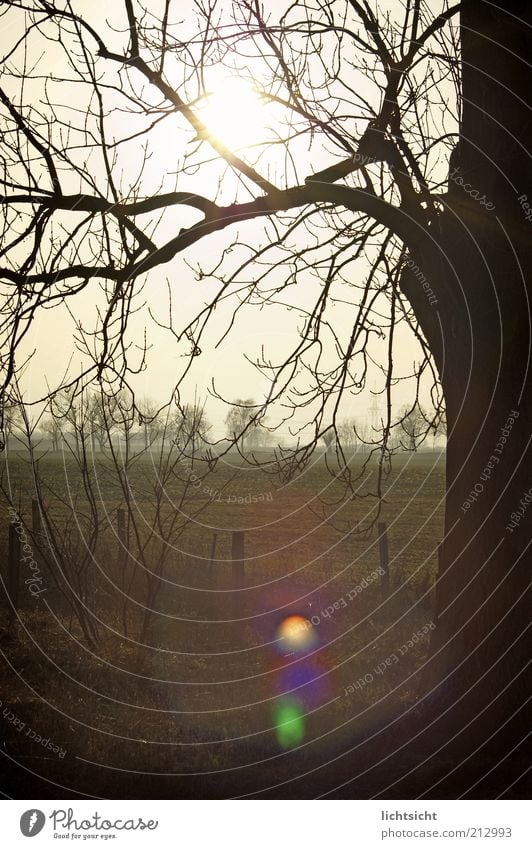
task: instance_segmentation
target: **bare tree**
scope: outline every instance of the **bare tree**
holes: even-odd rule
[[[412,452],[417,452],[419,441],[427,435],[427,418],[421,406],[416,404],[413,408],[406,407],[402,409],[400,424],[402,430],[406,437],[406,445],[401,441],[401,447]]]
[[[23,421],[20,409],[20,404],[15,400],[9,400],[5,402],[4,411],[3,444],[6,449],[9,449],[10,437],[22,432],[23,425]]]
[[[260,443],[260,435],[259,426],[257,420],[257,412],[258,406],[252,398],[243,399],[237,398],[228,412],[225,421],[228,438],[236,443],[241,453],[245,454],[247,450],[252,450],[258,447]]]
[[[63,435],[67,445],[73,450],[79,459],[89,448],[94,450],[93,401],[92,397],[86,388],[79,392],[63,390],[51,397],[49,404],[51,415]]]
[[[90,424],[90,429],[92,445],[94,450],[96,441],[100,452],[104,452],[108,443],[108,435],[107,420],[111,415],[116,406],[116,402],[113,395],[108,396],[101,392],[93,392],[89,397],[87,414]]]
[[[88,645],[94,647],[100,639],[102,620],[119,612],[124,636],[134,633],[143,641],[150,625],[158,616],[156,600],[170,582],[166,576],[171,564],[175,565],[180,553],[180,541],[187,529],[195,523],[217,494],[208,487],[199,486],[208,472],[208,467],[192,478],[183,460],[187,457],[174,439],[168,416],[160,422],[159,449],[151,458],[149,475],[135,473],[136,466],[146,454],[144,450],[132,452],[128,435],[119,446],[113,438],[114,421],[109,415],[104,393],[101,406],[105,413],[108,453],[105,463],[96,466],[85,426],[86,419],[67,413],[76,424],[78,436],[77,450],[71,445],[73,462],[68,469],[68,486],[66,490],[57,477],[43,474],[34,444],[33,431],[25,406],[19,403],[20,438],[28,449],[26,460],[43,530],[35,534],[31,507],[17,505],[18,514],[32,543],[33,553],[46,568],[46,574],[65,603],[70,625],[75,618]],[[108,506],[102,499],[102,491],[117,493],[125,521],[120,534],[113,528]],[[127,398],[121,397],[117,409],[122,433],[131,431],[126,420]],[[16,505],[10,480],[0,479],[0,490],[9,504]],[[61,615],[66,611],[64,603],[58,607]]]
[[[198,450],[202,445],[206,446],[207,437],[211,427],[205,411],[205,403],[196,400],[192,403],[187,403],[183,405],[179,405],[175,414],[174,425],[176,433],[176,443],[186,455],[190,457],[193,466]]]
[[[84,371],[75,388],[107,372],[124,383],[145,367],[149,349],[143,337],[131,343],[129,324],[152,287],[161,292],[150,272],[227,227],[229,243],[220,258],[197,263],[197,278],[209,277],[216,290],[199,313],[178,328],[170,282],[168,308],[153,320],[175,343],[185,378],[199,356],[206,328],[230,294],[238,298],[237,311],[285,303],[291,287],[304,286],[292,348],[281,363],[265,351],[258,365],[270,380],[269,403],[293,418],[295,409],[308,413],[307,429],[286,461],[291,470],[305,465],[323,434],[336,425],[341,396],[363,392],[372,362],[381,376],[385,413],[377,445],[379,475],[373,493],[378,515],[392,430],[401,426],[393,412],[398,370],[395,354],[408,332],[419,350],[411,377],[417,399],[428,393],[434,403],[426,427],[445,409],[448,423],[446,516],[437,589],[437,619],[424,685],[447,710],[446,725],[460,732],[484,712],[486,691],[501,694],[486,721],[496,735],[522,707],[527,656],[523,634],[529,623],[529,535],[505,531],[509,515],[530,484],[529,281],[532,277],[529,199],[532,195],[528,112],[532,87],[532,8],[519,1],[503,7],[482,1],[371,3],[354,0],[272,5],[235,0],[217,17],[209,4],[194,6],[195,25],[172,23],[182,12],[168,1],[159,18],[132,0],[116,9],[116,20],[97,26],[81,3],[17,0],[2,9],[6,41],[0,102],[5,126],[1,140],[2,266],[1,349],[2,388],[6,390],[25,363],[27,335],[42,315],[69,305],[75,350],[84,357]],[[273,129],[249,146],[227,143],[207,125],[203,110],[213,75],[246,78],[272,117]],[[154,179],[163,125],[172,125],[172,163],[164,162]],[[95,320],[82,320],[75,309],[100,285]],[[45,62],[57,50],[65,71],[52,78]],[[333,319],[335,305],[352,316],[347,333]],[[59,106],[67,90],[76,108],[67,113]],[[357,490],[345,464],[346,492]]]
[[[326,447],[326,451],[327,453],[331,452],[336,447],[338,438],[336,432],[332,429],[328,429],[322,433],[322,439]]]
[[[129,455],[132,450],[131,440],[139,424],[137,416],[137,410],[133,394],[127,389],[120,389],[113,398],[112,407],[106,404],[106,413],[109,430],[109,438],[111,441],[111,428],[115,429],[118,439],[119,449],[125,457]]]
[[[359,444],[358,438],[361,433],[361,428],[355,420],[348,419],[341,421],[338,427],[338,435],[342,444],[349,453],[356,450]]]
[[[49,439],[52,445],[52,451],[55,452],[59,450],[62,438],[62,430],[60,422],[54,416],[50,415],[43,419],[40,425],[42,431]]]
[[[160,408],[150,398],[144,398],[138,403],[139,411],[139,423],[143,430],[144,442],[144,447],[146,451],[153,446],[156,441],[160,437],[163,430],[163,426],[160,420]]]

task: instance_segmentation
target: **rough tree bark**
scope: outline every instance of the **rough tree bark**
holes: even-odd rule
[[[510,3],[504,10],[477,1],[464,4],[461,20],[463,75],[463,108],[455,174],[496,206],[490,212],[470,196],[459,181],[450,181],[447,202],[433,248],[421,247],[418,262],[438,297],[438,311],[428,309],[407,278],[403,281],[437,362],[445,397],[448,431],[445,536],[441,551],[437,590],[437,624],[425,679],[429,717],[441,717],[431,728],[446,740],[458,735],[446,748],[464,759],[478,747],[493,763],[522,741],[526,703],[529,697],[530,553],[532,508],[515,527],[507,527],[532,484],[530,345],[531,341],[530,286],[532,270],[532,223],[525,220],[521,197],[532,198],[532,169],[530,161],[532,72],[529,63],[532,52],[532,10],[527,3]]]

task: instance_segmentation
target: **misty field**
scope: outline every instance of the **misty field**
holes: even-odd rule
[[[43,514],[38,535],[31,535],[31,503],[36,487],[26,455],[11,453],[2,460],[3,505],[1,512],[0,543],[3,565],[1,726],[14,783],[31,780],[44,799],[59,795],[63,786],[80,795],[116,796],[115,783],[120,781],[120,795],[132,798],[278,792],[273,788],[319,768],[415,706],[419,677],[434,620],[433,591],[443,519],[444,457],[436,453],[398,454],[386,479],[381,521],[387,524],[391,586],[383,585],[377,530],[360,534],[373,503],[365,498],[341,501],[342,487],[330,477],[321,456],[304,472],[284,485],[266,469],[246,467],[237,456],[210,472],[204,464],[180,465],[165,480],[148,455],[131,464],[125,486],[103,456],[95,458],[89,489],[72,457],[50,453],[37,460]],[[41,575],[40,592],[28,593],[26,563],[21,560],[17,617],[9,619],[6,599],[8,530],[16,511]],[[290,617],[304,625],[302,652],[279,639],[280,627]],[[243,531],[245,567],[232,564],[233,531]],[[377,469],[369,464],[364,485],[370,488]],[[356,455],[350,460],[354,469],[366,458]]]

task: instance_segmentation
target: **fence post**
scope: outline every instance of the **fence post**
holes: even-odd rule
[[[383,571],[381,575],[381,593],[383,597],[389,596],[390,586],[389,563],[389,553],[388,542],[387,527],[385,522],[378,522],[379,550],[380,565]]]
[[[20,557],[20,540],[13,523],[10,523],[9,527],[8,546],[7,581],[7,585],[8,595],[11,603],[8,609],[8,620],[11,625],[15,621],[19,603],[19,579]]]

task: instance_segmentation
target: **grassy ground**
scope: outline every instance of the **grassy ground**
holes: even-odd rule
[[[415,706],[418,686],[416,672],[424,662],[433,615],[433,585],[443,518],[444,462],[437,454],[399,455],[387,481],[381,520],[387,522],[391,580],[389,593],[382,592],[377,534],[364,538],[346,529],[363,520],[370,503],[365,498],[335,505],[340,489],[332,484],[322,461],[284,487],[262,470],[218,469],[187,494],[181,530],[167,554],[145,633],[141,626],[147,586],[142,564],[121,564],[115,524],[116,508],[124,501],[103,460],[99,460],[99,512],[108,514],[85,585],[88,608],[99,620],[97,641],[91,647],[52,583],[36,602],[23,589],[18,623],[9,625],[4,615],[0,719],[13,796],[32,786],[45,787],[42,797],[65,796],[65,790],[42,782],[42,777],[80,795],[145,797],[209,795],[226,796],[253,793],[309,773]],[[80,483],[72,464],[50,455],[39,464],[43,480],[53,481],[54,497],[47,497],[50,511],[65,519]],[[130,480],[137,525],[148,529],[152,520],[154,472],[146,460],[133,469]],[[21,514],[28,515],[33,486],[25,458],[10,456],[2,475]],[[300,615],[316,623],[310,630],[314,641],[305,651],[289,654],[276,640],[280,623],[289,615]],[[232,530],[245,530],[245,575],[236,588],[230,565]],[[300,710],[302,721],[274,728],[287,704]],[[121,579],[132,600],[127,605],[128,633],[124,633],[124,602],[110,583]],[[8,503],[0,512],[0,551],[7,551]],[[167,485],[170,501],[178,501],[183,489],[183,478]],[[86,506],[82,494],[76,504],[81,529]],[[209,567],[213,534],[217,534],[215,563]],[[138,540],[131,539],[131,562],[138,556]],[[334,522],[323,520],[324,513],[334,513]],[[165,503],[165,517],[175,508]]]

